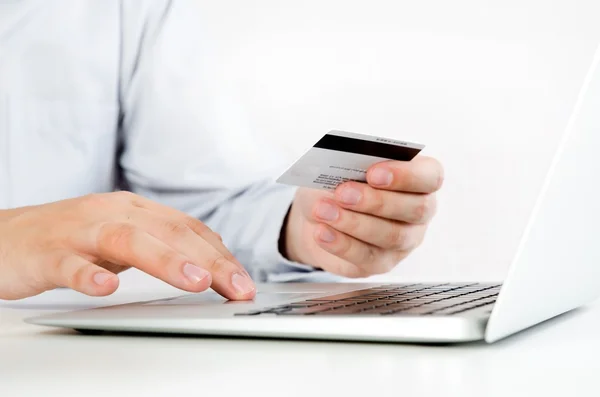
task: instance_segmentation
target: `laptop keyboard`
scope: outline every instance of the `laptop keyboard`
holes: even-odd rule
[[[235,314],[245,316],[274,315],[280,316],[329,315],[456,315],[487,306],[491,308],[497,298],[501,285],[495,284],[462,283],[464,284],[422,284],[388,285],[317,298],[266,308],[256,311]]]

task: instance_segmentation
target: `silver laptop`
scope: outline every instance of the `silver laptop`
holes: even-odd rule
[[[88,332],[105,331],[161,333],[279,338],[446,343],[482,340],[492,342],[588,303],[600,295],[600,187],[600,91],[600,48],[583,84],[576,104],[553,160],[512,262],[508,276],[503,284],[460,283],[360,284],[290,284],[262,286],[253,302],[228,302],[213,293],[192,294],[175,298],[49,315],[28,319],[31,324],[73,328]]]

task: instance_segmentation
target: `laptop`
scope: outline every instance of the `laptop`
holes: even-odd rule
[[[250,302],[236,302],[226,301],[214,293],[189,294],[180,297],[48,315],[27,319],[30,324],[72,328],[91,333],[102,331],[162,333],[246,337],[427,343],[454,343],[484,340],[491,343],[590,302],[600,295],[600,233],[595,232],[600,224],[600,160],[597,155],[600,150],[600,47],[581,89],[575,106],[514,256],[508,275],[502,284],[468,283],[424,283],[382,284],[378,283],[288,284],[261,286],[255,300]]]

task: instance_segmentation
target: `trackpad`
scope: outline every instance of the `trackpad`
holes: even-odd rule
[[[224,303],[234,305],[249,303],[258,304],[268,306],[281,304],[286,302],[302,300],[307,299],[315,294],[299,293],[271,293],[267,292],[263,293],[259,292],[253,301],[228,301]]]
[[[191,294],[179,297],[145,303],[145,305],[201,305],[221,303],[228,305],[246,305],[250,304],[255,305],[264,305],[266,306],[277,305],[288,302],[307,299],[315,294],[303,293],[286,293],[258,292],[254,300],[250,301],[229,301],[215,293],[208,292],[208,293]]]

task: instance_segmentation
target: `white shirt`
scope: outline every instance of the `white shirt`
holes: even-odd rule
[[[282,223],[294,195],[294,189],[274,184],[270,179],[271,165],[264,160],[273,154],[250,133],[228,87],[215,83],[219,67],[210,63],[210,41],[196,30],[193,2],[160,0],[0,0],[0,209],[44,203],[92,193],[126,189],[186,212],[202,220],[223,236],[224,241],[257,281],[276,281],[296,279],[312,272],[312,267],[286,261],[278,251],[278,242]]]

